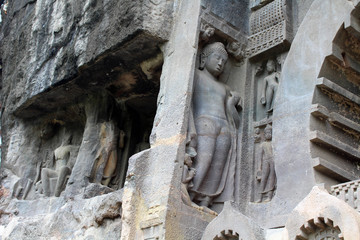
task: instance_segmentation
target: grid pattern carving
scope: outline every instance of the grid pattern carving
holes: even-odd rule
[[[248,39],[248,47],[245,52],[245,54],[247,57],[255,55],[260,52],[264,51],[282,43],[285,39],[286,30],[285,5],[285,0],[275,0],[258,10],[252,13],[250,20],[250,29],[251,35]]]

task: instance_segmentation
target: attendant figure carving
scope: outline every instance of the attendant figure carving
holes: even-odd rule
[[[188,146],[196,150],[196,157],[194,153],[194,166],[196,173],[193,177],[189,189],[191,200],[201,206],[210,207],[214,201],[220,203],[233,199],[236,152],[237,128],[239,127],[240,119],[238,111],[241,107],[241,101],[239,93],[230,90],[228,86],[217,79],[223,71],[228,55],[222,42],[215,42],[204,47],[200,57],[200,69],[196,71],[194,80],[193,105],[189,120],[194,122],[188,124],[196,129],[189,129],[188,135],[192,138]]]
[[[241,46],[239,42],[232,41],[234,42],[229,42],[226,49],[227,49],[228,53],[234,57],[237,61],[241,61],[244,57],[243,47]]]
[[[200,34],[201,41],[202,40],[205,42],[209,41],[210,37],[212,37],[214,35],[215,29],[207,24],[203,25]]]
[[[267,125],[264,130],[265,140],[261,145],[260,168],[257,172],[257,180],[260,181],[259,191],[260,197],[256,202],[266,202],[271,201],[274,192],[276,188],[276,176],[274,162],[273,158],[272,141],[271,143],[272,137],[272,129],[271,125]]]
[[[183,168],[182,183],[181,190],[182,194],[182,198],[183,202],[190,206],[196,207],[196,204],[192,203],[190,197],[188,193],[188,189],[192,187],[193,187],[193,185],[192,181],[196,173],[196,169],[192,167],[193,163],[192,158],[195,157],[196,153],[193,154],[195,155],[191,155],[187,153],[185,155],[185,159]]]
[[[261,104],[265,105],[266,112],[268,117],[272,114],[274,101],[276,96],[277,91],[280,77],[280,73],[276,72],[276,67],[275,62],[276,61],[269,59],[266,65],[266,69],[269,75],[265,77],[263,83],[262,91],[260,100]]]
[[[260,143],[261,142],[261,138],[260,129],[259,128],[255,128],[254,133],[254,142],[256,143]]]

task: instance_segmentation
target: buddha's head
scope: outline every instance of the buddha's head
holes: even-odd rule
[[[211,74],[216,77],[217,77],[223,72],[224,68],[225,65],[228,58],[228,55],[222,42],[215,42],[210,44],[206,45],[202,51],[200,58],[200,68],[201,70],[205,69]]]
[[[267,61],[266,68],[269,73],[271,73],[275,71],[275,61],[271,59]]]

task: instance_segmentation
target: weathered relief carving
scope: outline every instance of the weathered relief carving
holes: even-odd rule
[[[205,42],[208,42],[211,36],[212,37],[214,35],[215,31],[215,29],[209,25],[207,24],[203,24],[201,25],[200,34],[200,39]]]
[[[113,121],[108,122],[101,123],[100,134],[100,147],[97,153],[95,162],[92,170],[91,177],[90,177],[93,182],[100,183],[106,186],[108,186],[112,177],[114,176],[118,158],[118,149],[124,148],[125,135],[124,131],[118,129],[116,125]]]
[[[267,117],[268,117],[272,114],[273,110],[273,106],[277,91],[279,83],[280,75],[281,74],[276,71],[276,66],[275,61],[270,59],[271,60],[268,60],[266,65],[266,69],[268,76],[264,77],[262,88],[260,100],[261,104],[265,106],[266,112]]]
[[[188,136],[190,136],[188,148],[193,148],[196,152],[196,157],[194,153],[194,167],[196,170],[196,174],[193,173],[192,183],[188,184],[191,200],[201,206],[209,207],[214,202],[224,202],[233,198],[234,184],[234,171],[236,156],[237,129],[239,125],[240,120],[238,111],[241,109],[239,93],[230,90],[228,86],[218,80],[219,75],[223,72],[224,67],[228,57],[225,47],[220,41],[206,45],[203,50],[200,57],[200,69],[196,71],[194,81],[193,106],[190,115],[190,120]]]
[[[192,202],[191,198],[189,194],[189,189],[193,187],[194,186],[192,181],[194,177],[196,174],[196,170],[193,166],[193,160],[197,154],[194,148],[190,147],[187,147],[185,155],[185,159],[183,169],[182,179],[181,190],[181,196],[182,200],[186,205],[191,206],[198,209],[214,215],[217,215],[217,213],[213,211],[206,206],[200,206]]]
[[[271,201],[274,194],[276,187],[276,176],[274,162],[273,158],[272,141],[271,143],[272,137],[272,128],[269,124],[264,128],[264,133],[265,141],[261,143],[261,152],[259,162],[259,168],[256,174],[256,179],[260,182],[259,187],[259,196],[256,202],[266,202]]]
[[[66,183],[70,175],[73,164],[69,162],[70,158],[70,154],[73,154],[77,152],[78,146],[71,145],[72,135],[64,137],[61,146],[54,150],[54,154],[55,168],[41,168],[41,186],[43,194],[48,197],[53,194],[57,197],[59,197],[62,191],[65,189]]]
[[[145,220],[140,222],[140,227],[142,231],[144,240],[156,240],[161,238],[162,233],[163,229],[162,226],[163,222],[160,217],[161,211],[163,210],[161,207],[157,206],[151,206],[146,213],[147,215],[145,219]]]
[[[254,8],[250,18],[250,36],[248,39],[248,45],[245,54],[248,57],[253,57],[273,48],[277,48],[279,53],[285,50],[289,47],[291,39],[291,24],[289,24],[288,14],[291,10],[289,5],[286,0],[262,1],[255,0],[259,3],[251,3],[256,7]],[[268,4],[266,3],[271,2]],[[262,7],[259,9],[257,8]]]
[[[188,193],[188,189],[192,187],[193,187],[193,185],[192,181],[196,173],[196,169],[192,167],[193,163],[192,158],[196,156],[196,153],[194,149],[192,152],[192,155],[188,153],[185,154],[185,159],[183,168],[182,183],[182,190],[181,188],[182,195],[182,199],[185,204],[196,207],[196,204],[192,203],[190,197]]]
[[[256,143],[260,143],[261,141],[261,133],[260,128],[255,128],[254,133],[254,142]]]
[[[28,178],[20,178],[15,184],[13,190],[13,196],[19,199],[25,200],[32,186],[33,182],[34,181]]]
[[[122,129],[119,132],[119,140],[117,145],[117,139],[113,139],[114,141],[110,143],[110,146],[108,158],[105,166],[102,179],[101,184],[108,186],[113,176],[114,178],[117,163],[118,157],[118,149],[122,150],[124,147],[125,143],[125,133]]]
[[[47,124],[41,129],[40,134],[40,138],[43,140],[47,140],[54,136],[56,131],[55,132],[56,126],[57,125],[51,124]]]
[[[244,57],[244,45],[236,41],[232,41],[227,44],[227,48],[226,48],[229,54],[233,56],[237,61],[241,61]]]

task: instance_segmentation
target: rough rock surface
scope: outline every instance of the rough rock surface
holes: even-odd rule
[[[84,199],[79,195],[71,199],[57,198],[51,198],[35,200],[13,200],[6,209],[1,210],[1,226],[0,230],[2,239],[47,239],[51,238],[56,239],[119,239],[121,235],[121,215],[122,191],[107,194],[89,199]]]
[[[360,135],[360,68],[358,47],[360,43],[360,0],[236,0],[87,0],[71,1],[49,0],[8,0],[7,13],[3,12],[0,36],[2,144],[0,178],[0,239],[180,239],[266,239],[308,239],[329,234],[350,239],[359,237],[359,214],[339,200],[316,188],[308,195],[314,185],[322,185],[326,188],[342,183],[359,178],[360,152],[358,146]],[[216,113],[224,120],[227,105],[236,100],[236,111],[232,112],[238,129],[232,129],[236,151],[231,151],[231,172],[223,177],[226,188],[218,188],[216,195],[230,188],[229,197],[235,204],[211,200],[214,196],[203,195],[204,201],[195,202],[190,189],[203,169],[199,169],[201,127],[209,127],[208,123],[197,122],[195,131],[191,131],[194,97],[199,94],[194,73],[203,59],[215,59],[213,54],[220,50],[228,53],[221,74],[213,86],[225,84],[230,87],[214,94]],[[207,44],[220,41],[224,46],[205,56],[199,57]],[[344,199],[359,192],[353,187],[342,190]],[[213,171],[203,171],[207,179],[212,179]],[[205,109],[200,118],[214,113]],[[226,132],[227,124],[221,125],[218,130]],[[207,80],[202,87],[212,89]]]
[[[158,44],[166,40],[171,29],[172,2],[162,2],[156,5],[149,1],[106,1],[88,0],[64,3],[60,1],[51,1],[43,0],[39,1],[20,0],[9,2],[8,13],[3,20],[1,35],[2,45],[2,62],[5,62],[2,69],[4,105],[3,122],[5,132],[3,133],[4,143],[8,144],[7,131],[13,127],[9,124],[13,121],[12,113],[22,118],[29,118],[56,111],[69,105],[74,105],[92,89],[99,89],[108,86],[123,73],[134,69],[140,63],[155,56],[159,51]],[[129,91],[123,89],[122,97],[126,96]],[[5,146],[4,151],[5,156],[7,151]],[[141,88],[146,88],[142,83]]]
[[[70,1],[32,0],[16,0],[8,2],[7,15],[3,10],[0,37],[1,43],[2,81],[2,148],[0,204],[0,236],[4,239],[48,239],[52,237],[56,239],[119,239],[121,232],[121,189],[125,177],[127,160],[136,150],[137,146],[152,123],[156,108],[156,102],[163,59],[160,48],[163,43],[167,41],[172,28],[174,1],[127,1],[92,0]],[[55,149],[60,146],[61,140],[70,133],[72,137],[72,144],[78,146],[79,151],[71,153],[70,160],[73,172],[68,181],[68,186],[59,198],[44,198],[35,184],[39,181],[39,169],[51,168]],[[117,155],[124,158],[124,163],[118,163],[116,167],[119,176],[110,176],[117,181],[108,187],[97,184],[88,173],[93,171],[100,150],[103,155],[109,154],[109,147],[100,142],[101,137],[110,138],[112,136],[100,136],[103,128],[114,120],[118,123],[117,127],[125,131],[127,141]],[[26,191],[28,184],[30,191]]]

